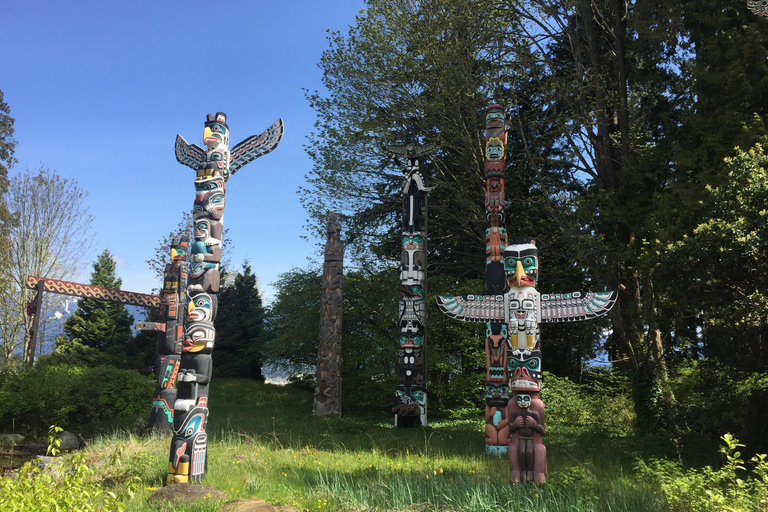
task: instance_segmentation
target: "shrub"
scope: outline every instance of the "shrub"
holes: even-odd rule
[[[95,511],[125,511],[125,504],[118,500],[115,494],[102,488],[94,478],[94,471],[86,464],[86,453],[77,453],[64,460],[57,477],[53,472],[40,470],[39,460],[27,462],[18,472],[18,478],[0,478],[0,501],[3,505],[2,511],[13,512],[35,512],[43,510],[77,510],[86,512]],[[56,435],[62,429],[52,425],[49,430],[49,443],[48,452],[56,455],[58,451]]]
[[[0,382],[0,424],[8,428],[12,425],[37,435],[42,433],[45,425],[56,424],[70,430],[77,429],[89,433],[115,426],[130,426],[136,415],[143,414],[148,415],[154,382],[134,371],[105,366],[87,368],[65,365],[51,365],[41,361],[33,367],[4,372]]]
[[[721,468],[717,469],[707,466],[703,469],[683,469],[681,463],[667,460],[652,459],[647,463],[639,459],[636,467],[639,472],[656,486],[658,492],[667,503],[672,511],[706,512],[710,511],[749,512],[765,511],[768,507],[768,461],[765,454],[756,455],[749,460],[753,463],[752,475],[747,474],[739,449],[745,447],[729,433],[721,437],[725,444],[720,450],[724,457],[725,462]]]

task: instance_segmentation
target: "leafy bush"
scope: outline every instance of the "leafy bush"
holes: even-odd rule
[[[726,461],[719,470],[707,465],[703,470],[691,469],[684,470],[680,462],[666,460],[652,459],[649,463],[639,460],[636,467],[641,474],[653,483],[672,511],[701,512],[717,511],[730,512],[755,512],[768,510],[768,461],[765,454],[760,454],[750,458],[753,465],[752,475],[747,474],[739,449],[743,447],[730,433],[721,437],[725,444],[720,450]]]
[[[593,371],[586,374],[583,384],[579,385],[569,379],[560,377],[544,372],[544,377],[541,397],[546,406],[547,426],[549,431],[589,426],[593,430],[600,431],[610,436],[626,436],[632,432],[635,420],[632,403],[629,394],[629,384],[627,379],[604,371]]]
[[[43,510],[75,510],[87,512],[94,511],[125,511],[125,504],[118,500],[114,493],[103,489],[94,478],[94,471],[88,466],[85,453],[77,453],[65,459],[58,472],[41,470],[39,460],[27,462],[19,471],[18,478],[0,478],[0,501],[3,505],[2,510],[8,512],[37,512]],[[49,442],[48,453],[58,454],[56,434],[62,429],[52,425],[49,430]]]
[[[86,368],[64,365],[49,365],[42,360],[32,368],[10,369],[3,373],[0,379],[0,425],[10,426],[15,425],[16,430],[25,429],[37,435],[44,431],[45,425],[56,424],[71,430],[76,428],[91,434],[101,429],[117,426],[130,426],[137,414],[148,414],[154,385],[152,380],[134,371],[105,366]]]

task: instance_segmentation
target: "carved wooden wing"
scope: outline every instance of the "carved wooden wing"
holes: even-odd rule
[[[189,145],[181,135],[177,135],[175,146],[175,153],[178,162],[191,168],[196,171],[198,170],[199,164],[205,161],[206,153],[201,147],[195,144]]]
[[[437,302],[441,311],[450,317],[463,321],[474,322],[505,322],[504,295],[467,295],[465,296],[437,296]]]
[[[607,292],[576,292],[565,294],[541,294],[541,322],[567,322],[591,319],[605,315],[615,304],[618,294],[614,291]]]
[[[433,143],[429,143],[420,146],[411,144],[408,144],[404,146],[382,146],[382,150],[388,153],[398,156],[408,157],[412,155],[418,157],[432,153],[437,149],[437,145]]]
[[[260,135],[250,137],[237,144],[230,152],[230,174],[233,174],[242,167],[255,159],[268,153],[275,149],[281,141],[284,131],[283,119],[279,119]]]

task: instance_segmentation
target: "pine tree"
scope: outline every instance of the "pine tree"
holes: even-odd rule
[[[264,309],[258,287],[256,275],[252,273],[251,265],[246,260],[241,271],[235,276],[234,283],[221,291],[218,296],[218,312],[216,320],[216,343],[213,355],[216,375],[224,377],[232,377],[251,378],[255,380],[265,380],[262,372],[264,345],[263,327],[264,323]]]
[[[122,367],[131,367],[136,354],[136,349],[131,329],[134,319],[128,312],[124,304],[115,303],[91,299],[80,299],[76,312],[64,323],[65,339],[59,338],[57,351],[70,353],[77,352],[93,354],[83,362],[95,363],[107,362]],[[90,284],[106,288],[120,289],[123,281],[115,275],[116,263],[113,256],[108,250],[104,250],[93,265]],[[100,351],[102,357],[94,357],[95,353],[81,347],[88,347]]]

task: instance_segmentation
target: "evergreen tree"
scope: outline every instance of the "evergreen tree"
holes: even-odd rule
[[[139,363],[135,361],[137,353],[131,329],[134,319],[128,312],[124,304],[84,298],[79,300],[77,310],[64,324],[65,335],[57,339],[59,354],[81,354],[80,362],[88,364],[109,363],[122,367],[132,367]],[[108,250],[104,250],[93,265],[90,284],[106,288],[120,289],[123,281],[115,275],[116,263],[113,256]]]
[[[263,381],[264,377],[262,372],[264,345],[263,327],[264,323],[264,309],[257,282],[257,277],[253,273],[249,262],[245,261],[241,272],[238,272],[232,284],[222,289],[218,295],[218,312],[215,320],[216,338],[214,355],[215,372],[218,377],[240,377]]]

